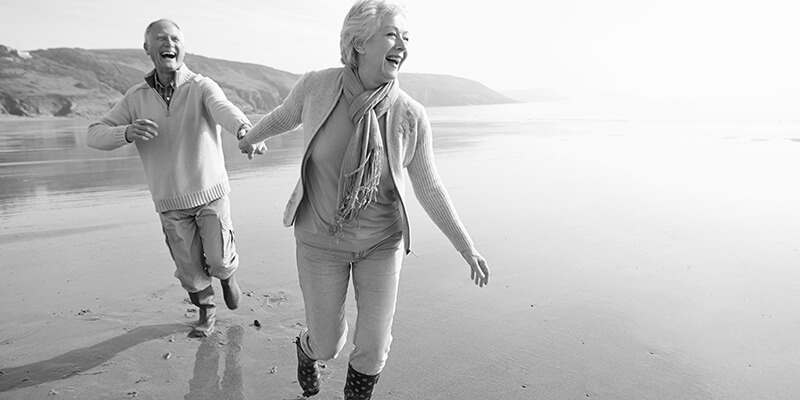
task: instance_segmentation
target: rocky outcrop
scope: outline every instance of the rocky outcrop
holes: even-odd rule
[[[0,58],[3,58],[11,60],[18,59],[22,60],[26,59],[30,59],[32,57],[29,52],[17,50],[4,45],[0,45]]]

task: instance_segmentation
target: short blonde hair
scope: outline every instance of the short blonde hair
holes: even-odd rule
[[[361,46],[378,31],[382,18],[387,15],[405,15],[405,6],[393,0],[358,0],[351,8],[344,20],[341,32],[340,39],[341,63],[352,68],[357,68],[357,55],[356,48]]]

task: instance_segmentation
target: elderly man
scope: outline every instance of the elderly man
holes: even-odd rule
[[[211,277],[219,278],[226,306],[232,310],[237,308],[241,298],[241,291],[234,277],[239,261],[235,246],[228,195],[230,186],[224,160],[219,125],[242,139],[252,125],[244,113],[232,104],[213,80],[190,71],[184,63],[185,49],[183,34],[177,24],[171,20],[161,19],[149,24],[145,31],[144,49],[155,68],[144,77],[144,81],[130,88],[121,100],[102,118],[88,127],[87,145],[102,150],[112,150],[132,143],[136,145],[156,209],[159,214],[168,247],[176,266],[175,276],[189,295],[191,302],[199,308],[199,320],[189,336],[204,337],[213,332],[215,321],[214,291]],[[247,149],[248,155],[262,154],[266,149],[262,143]]]

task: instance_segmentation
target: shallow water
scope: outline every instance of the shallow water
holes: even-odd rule
[[[800,154],[800,124],[796,117],[759,114],[698,118],[697,114],[644,112],[582,104],[544,103],[520,105],[440,108],[430,109],[437,163],[462,218],[494,273],[489,288],[470,288],[463,262],[414,201],[409,203],[415,253],[405,261],[389,369],[407,367],[403,374],[387,373],[382,382],[399,398],[491,398],[710,399],[797,399],[800,347],[796,342],[800,251],[800,192],[795,181]],[[32,121],[0,121],[0,200],[6,232],[0,244],[10,246],[26,239],[24,232],[37,232],[53,220],[41,217],[58,208],[61,214],[101,210],[119,196],[147,197],[141,166],[132,147],[106,153],[87,148],[83,137],[88,121],[62,120]],[[280,187],[280,205],[243,201],[273,187],[238,187],[236,212],[270,214],[269,222],[277,227],[280,211],[298,173],[300,134],[268,142],[272,152],[251,162],[237,152],[233,139],[225,142],[230,177],[242,183],[262,185],[265,176]],[[56,235],[97,228],[113,219],[79,224],[62,218]],[[243,246],[254,256],[257,238],[242,238]],[[291,249],[279,248],[277,258],[291,260]],[[21,267],[28,257],[12,258],[13,267]],[[441,392],[442,382],[458,382]],[[203,371],[217,367],[196,362]],[[399,375],[419,384],[396,381]]]
[[[489,106],[432,108],[428,110],[434,127],[436,152],[467,151],[472,146],[478,146],[499,136],[518,135],[532,135],[538,138],[555,137],[566,141],[584,137],[623,136],[676,138],[718,138],[730,140],[745,139],[754,141],[780,139],[799,143],[798,118],[791,113],[776,111],[786,107],[772,107],[770,112],[738,112],[742,106],[721,110],[720,106],[703,114],[695,107],[649,107],[602,103],[572,102],[552,102]],[[99,191],[117,190],[122,192],[146,190],[143,172],[134,146],[126,146],[109,152],[88,148],[85,138],[89,120],[55,118],[38,120],[18,119],[0,120],[0,210],[11,212],[20,205],[33,203],[42,205],[70,194],[78,195]],[[301,149],[301,135],[290,134],[269,141],[270,155],[248,160],[239,153],[234,139],[224,132],[224,150],[228,169],[232,176],[297,165]]]
[[[146,183],[135,146],[127,146],[111,151],[102,151],[90,148],[86,144],[86,129],[92,121],[76,119],[56,119],[30,120],[0,120],[0,204],[0,209],[10,213],[20,206],[34,204],[43,206],[52,201],[61,201],[100,191],[137,191],[146,190]],[[277,168],[290,162],[300,151],[300,135],[289,135],[270,142],[271,157],[259,157],[251,161],[238,152],[235,139],[228,137],[223,140],[228,170],[233,174],[250,170]]]

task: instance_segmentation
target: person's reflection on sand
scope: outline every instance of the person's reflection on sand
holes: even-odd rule
[[[225,354],[225,367],[221,380],[218,373],[222,337],[216,334],[201,341],[200,347],[197,351],[193,377],[189,382],[190,392],[184,396],[184,400],[245,400],[240,357],[244,331],[242,326],[237,325],[229,327],[226,333],[227,339],[224,344]]]

